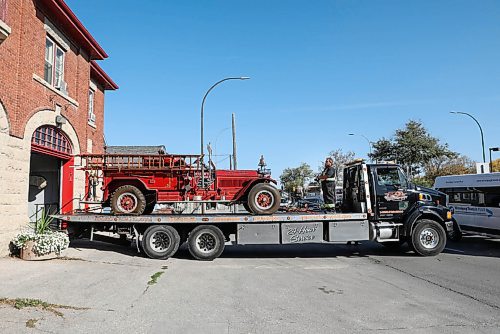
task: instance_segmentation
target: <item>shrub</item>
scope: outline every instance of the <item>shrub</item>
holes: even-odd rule
[[[33,246],[32,251],[36,254],[40,256],[52,253],[60,254],[60,252],[69,247],[69,239],[66,233],[51,230],[50,228],[53,218],[42,209],[42,214],[36,223],[32,224],[27,228],[18,233],[12,241],[13,244],[19,249],[27,249],[29,240],[33,242]]]

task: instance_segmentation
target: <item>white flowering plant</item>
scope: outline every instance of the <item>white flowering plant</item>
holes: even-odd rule
[[[18,249],[26,249],[28,245],[33,243],[32,251],[36,254],[40,256],[52,253],[60,254],[60,252],[69,247],[69,239],[67,233],[51,230],[50,225],[53,220],[43,209],[41,218],[34,224],[23,230],[15,236],[12,242]],[[28,242],[32,240],[32,243]]]

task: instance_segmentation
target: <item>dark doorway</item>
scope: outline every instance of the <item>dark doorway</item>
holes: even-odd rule
[[[28,209],[30,222],[35,222],[40,218],[43,208],[46,213],[55,213],[59,211],[61,194],[61,166],[62,160],[53,156],[32,152],[30,162],[30,174],[28,200]]]

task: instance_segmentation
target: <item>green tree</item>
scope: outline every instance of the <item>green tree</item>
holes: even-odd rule
[[[441,144],[438,139],[430,135],[421,122],[410,120],[403,129],[397,129],[392,139],[387,139],[383,138],[374,143],[374,151],[370,156],[374,161],[394,160],[401,164],[408,172],[410,176],[416,176],[421,173],[425,165],[434,159],[443,158],[452,159],[458,157],[455,152],[450,151],[447,144]]]
[[[500,158],[492,161],[491,172],[500,172]]]
[[[299,167],[292,168],[288,168],[284,169],[280,177],[280,181],[283,186],[284,190],[290,193],[295,193],[300,187],[303,189],[306,182],[307,182],[314,176],[313,171],[310,166],[306,163],[302,163]]]
[[[441,176],[450,175],[457,175],[470,174],[475,172],[475,165],[473,161],[466,156],[458,155],[452,158],[442,157],[437,158],[433,159],[424,165],[424,170],[425,174],[416,178],[413,180],[415,183],[423,186],[432,187],[437,176]]]

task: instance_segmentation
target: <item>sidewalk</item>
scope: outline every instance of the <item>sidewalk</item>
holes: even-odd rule
[[[146,295],[155,284],[151,282],[151,276],[160,276],[167,270],[169,262],[148,259],[136,253],[134,249],[97,242],[75,241],[71,248],[65,251],[62,258],[46,261],[25,261],[15,258],[0,258],[0,279],[2,283],[0,287],[0,317],[0,333],[25,333],[42,331],[52,333],[60,333],[70,331],[74,333],[88,333],[89,329],[98,329],[102,323],[106,321],[106,329],[112,331],[114,321],[118,326],[122,321],[126,321],[135,301]],[[36,307],[24,307],[26,304],[41,304]],[[19,309],[14,307],[17,299]]]

